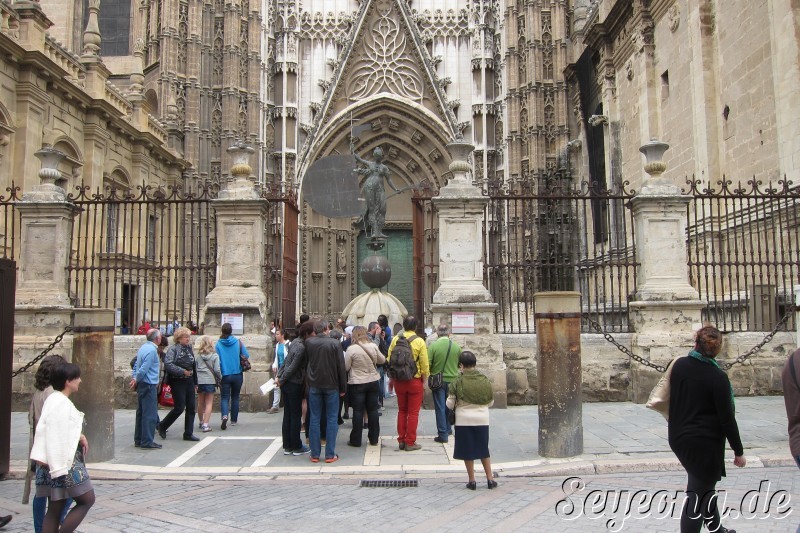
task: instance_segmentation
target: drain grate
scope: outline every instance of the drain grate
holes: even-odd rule
[[[418,480],[361,480],[359,486],[359,487],[370,488],[418,488]]]

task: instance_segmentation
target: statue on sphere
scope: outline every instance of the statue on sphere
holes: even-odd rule
[[[379,147],[373,151],[374,161],[365,160],[356,154],[353,154],[357,161],[366,167],[355,168],[356,173],[367,176],[361,188],[361,194],[365,201],[365,206],[360,218],[356,221],[356,225],[363,224],[368,238],[385,238],[383,231],[385,223],[386,207],[386,196],[383,182],[384,178],[395,192],[401,192],[391,181],[389,168],[383,162],[383,150]]]

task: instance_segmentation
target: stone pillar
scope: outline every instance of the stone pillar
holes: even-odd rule
[[[212,201],[216,215],[217,247],[216,286],[207,296],[201,319],[205,324],[205,334],[218,335],[222,324],[221,314],[227,312],[244,313],[244,334],[267,335],[270,312],[263,282],[264,253],[266,240],[265,223],[267,215],[268,201],[260,197],[249,177],[251,172],[248,160],[254,149],[239,143],[227,151],[235,158],[231,171],[232,179],[226,183],[217,200]]]
[[[474,318],[474,333],[466,334],[453,333],[451,338],[460,344],[463,349],[473,351],[478,359],[478,368],[490,378],[494,387],[495,407],[505,408],[507,404],[506,368],[503,359],[502,341],[495,331],[495,314],[497,306],[483,283],[483,225],[485,206],[488,200],[472,183],[471,176],[472,168],[466,159],[475,148],[470,144],[459,140],[446,146],[452,158],[449,168],[453,177],[433,200],[438,210],[439,222],[439,286],[433,297],[432,308],[434,326],[440,323],[452,324],[453,312],[467,313]]]
[[[539,430],[538,435],[539,455],[545,457],[572,457],[583,454],[582,402],[581,327],[580,292],[543,292],[535,295],[535,314],[538,348],[537,365]]]
[[[73,400],[77,408],[85,414],[86,425],[83,431],[89,443],[89,453],[87,460],[91,462],[107,461],[114,458],[114,441],[115,437],[114,416],[115,383],[114,366],[114,343],[115,317],[113,309],[75,309],[73,324],[73,342],[72,361],[81,368],[81,385]]]
[[[49,147],[44,147],[35,154],[43,163],[39,172],[40,184],[23,194],[22,200],[15,205],[21,216],[21,249],[17,282],[15,325],[15,335],[59,334],[67,324],[71,323],[72,304],[69,293],[67,267],[69,263],[73,220],[78,211],[75,205],[67,200],[64,190],[54,184],[61,175],[56,166],[66,155]]]
[[[667,166],[661,159],[669,145],[654,140],[639,149],[648,158],[644,169],[652,178],[645,180],[641,193],[631,200],[636,237],[636,254],[639,265],[637,269],[636,293],[629,303],[630,317],[636,333],[633,338],[632,349],[636,354],[659,363],[667,362],[685,348],[687,353],[693,345],[693,333],[701,324],[701,310],[706,306],[699,298],[698,292],[689,283],[686,244],[686,213],[691,197],[681,194],[680,188],[661,176]],[[629,396],[637,403],[644,403],[661,374],[631,361],[631,387]]]

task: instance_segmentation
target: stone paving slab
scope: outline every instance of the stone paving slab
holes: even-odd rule
[[[311,463],[308,456],[285,456],[282,451],[281,430],[282,414],[242,413],[238,425],[221,431],[217,415],[211,433],[197,433],[200,443],[181,440],[182,422],[180,418],[169,432],[161,450],[147,451],[135,448],[132,442],[134,410],[115,411],[115,459],[102,463],[91,463],[91,450],[88,458],[91,474],[98,478],[152,479],[179,476],[199,479],[223,476],[314,476],[372,474],[414,475],[456,472],[463,468],[463,462],[452,459],[453,439],[445,444],[435,443],[435,418],[432,411],[421,411],[418,442],[424,447],[416,452],[399,451],[396,439],[396,400],[387,398],[386,410],[381,418],[381,446],[369,446],[364,435],[362,448],[346,446],[351,428],[350,420],[339,428],[336,451],[341,459],[333,464]],[[495,471],[507,473],[518,472],[523,475],[580,472],[603,473],[680,470],[680,466],[668,446],[666,423],[661,416],[639,404],[625,403],[588,403],[583,405],[584,454],[573,458],[543,458],[538,455],[538,407],[526,406],[492,410],[490,448]],[[794,465],[789,453],[785,411],[782,397],[736,398],[737,416],[750,467]],[[12,413],[12,467],[16,476],[24,475],[28,438],[26,413]],[[729,450],[728,462],[734,458]]]

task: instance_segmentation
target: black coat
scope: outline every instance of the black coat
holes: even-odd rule
[[[689,474],[703,480],[717,482],[725,475],[724,456],[726,438],[737,457],[743,455],[743,449],[735,417],[730,382],[726,374],[717,367],[690,357],[680,357],[674,364],[670,381],[670,399],[668,433],[670,447]]]

